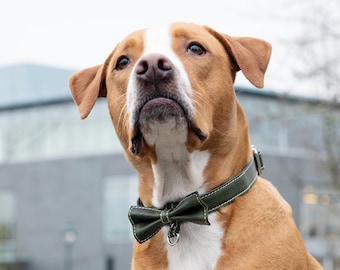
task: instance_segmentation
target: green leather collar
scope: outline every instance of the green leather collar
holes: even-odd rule
[[[139,243],[143,243],[152,237],[164,226],[169,226],[168,242],[171,246],[178,242],[180,225],[183,222],[190,222],[205,225],[210,225],[208,218],[208,214],[231,202],[248,191],[252,186],[256,180],[258,175],[261,175],[263,168],[264,168],[260,152],[253,148],[254,157],[237,176],[229,180],[223,184],[208,192],[200,195],[196,192],[190,194],[179,202],[173,202],[169,203],[162,209],[144,206],[139,198],[137,206],[131,206],[129,212],[129,218],[133,228],[133,233],[136,239]]]

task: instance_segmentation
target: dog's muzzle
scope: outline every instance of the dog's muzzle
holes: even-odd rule
[[[150,129],[150,125],[156,122],[161,123],[165,123],[169,121],[173,121],[175,126],[181,127],[185,126],[196,134],[201,141],[205,140],[207,136],[195,124],[193,114],[190,110],[190,107],[179,87],[176,70],[170,59],[160,54],[147,54],[140,59],[135,68],[136,88],[136,106],[133,112],[133,132],[131,152],[138,156],[143,137]]]

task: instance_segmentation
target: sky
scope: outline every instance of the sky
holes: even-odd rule
[[[293,0],[240,0],[236,1],[218,0],[173,0],[169,1],[151,0],[97,0],[93,1],[81,0],[3,0],[0,4],[0,66],[27,63],[39,64],[77,70],[102,63],[121,39],[134,30],[165,24],[174,21],[183,21],[207,25],[221,32],[234,36],[250,36],[264,39],[270,42],[274,48],[265,81],[265,88],[285,92],[297,91],[303,93],[304,89],[291,75],[294,60],[287,49],[288,43],[301,33],[301,27],[291,18],[299,16],[305,12],[301,8],[296,7]],[[240,84],[251,86],[240,76]]]

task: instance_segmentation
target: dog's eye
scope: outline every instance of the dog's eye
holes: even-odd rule
[[[128,58],[125,56],[121,56],[118,60],[115,67],[116,70],[121,70],[125,68],[129,65],[130,61],[129,58]]]
[[[187,51],[192,54],[201,56],[205,54],[206,52],[206,50],[202,45],[195,43],[188,45]]]

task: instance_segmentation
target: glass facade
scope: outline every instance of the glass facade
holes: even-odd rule
[[[99,100],[88,118],[82,121],[80,119],[76,107],[72,101],[55,105],[34,107],[0,112],[0,162],[17,161],[58,158],[74,156],[121,152],[120,145],[116,136],[109,116],[107,110],[106,100]]]
[[[306,185],[301,194],[300,213],[301,217],[299,226],[303,237],[305,240],[309,250],[311,252],[321,261],[326,269],[339,269],[340,267],[339,251],[340,247],[339,237],[340,233],[340,198],[340,192],[336,190],[325,190],[315,189],[311,186]]]
[[[135,205],[138,197],[138,180],[136,176],[132,175],[118,175],[106,179],[104,186],[104,224],[105,228],[104,233],[105,233],[104,238],[105,242],[112,244],[124,243],[128,241],[133,241],[133,236],[130,224],[127,215],[130,206]]]

